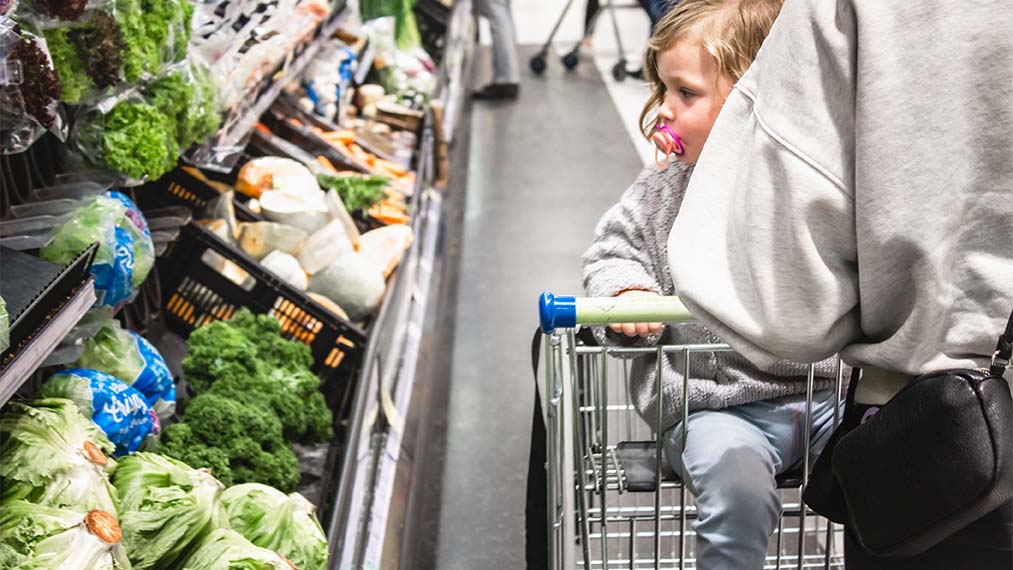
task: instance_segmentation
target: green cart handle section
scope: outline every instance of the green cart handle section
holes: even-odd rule
[[[580,325],[605,325],[613,323],[631,323],[650,322],[678,323],[695,320],[692,315],[677,296],[629,296],[590,298],[556,295],[550,292],[542,292],[539,301],[540,327],[543,332],[550,333],[559,328],[571,328]]]

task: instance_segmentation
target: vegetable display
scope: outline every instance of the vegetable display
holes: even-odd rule
[[[296,567],[276,553],[265,548],[258,547],[236,532],[228,529],[219,529],[212,532],[182,566],[182,570],[295,570]]]
[[[315,507],[300,494],[294,493],[287,495],[273,488],[258,484],[244,484],[229,488],[222,494],[222,501],[229,518],[230,527],[256,545],[277,552],[293,562],[299,570],[325,570],[327,561],[327,541],[315,513]]]
[[[116,493],[109,481],[110,474],[116,469],[116,462],[106,456],[114,451],[114,446],[97,425],[82,416],[74,403],[65,399],[43,399],[24,403],[12,402],[0,419],[0,430],[6,438],[0,450],[0,475],[3,479],[3,510],[6,511],[8,502],[14,500],[26,500],[39,505],[84,509],[97,508],[109,513],[117,513]]]
[[[6,502],[0,512],[0,567],[7,569],[30,570],[130,570],[131,566],[121,543],[122,531],[113,515],[100,509],[87,512],[42,506],[24,501]]]
[[[187,551],[215,529],[227,525],[227,519],[220,501],[223,485],[205,470],[194,469],[176,460],[155,454],[141,452],[122,459],[113,480],[120,497],[120,522],[123,529],[123,544],[135,570],[165,570],[176,567]]]

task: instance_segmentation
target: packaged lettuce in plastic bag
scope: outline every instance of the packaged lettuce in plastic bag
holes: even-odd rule
[[[106,196],[97,196],[85,201],[64,224],[57,228],[52,238],[40,251],[40,258],[51,262],[66,265],[93,243],[98,242],[99,246],[91,271],[95,278],[95,287],[100,296],[98,306],[117,307],[127,302],[132,295],[134,258],[133,238],[127,230],[117,226],[117,219],[122,216],[125,209],[120,202]]]
[[[48,130],[62,140],[66,137],[66,124],[59,102],[61,95],[61,86],[54,68],[45,40],[24,30],[10,19],[0,15],[0,153],[17,153],[25,150]]]
[[[133,285],[135,289],[140,287],[149,273],[154,263],[155,255],[149,227],[143,214],[130,198],[120,192],[108,191],[105,195],[120,203],[124,208],[123,215],[117,218],[117,226],[124,229],[130,233],[133,243],[134,262],[133,271]]]
[[[174,130],[169,118],[139,93],[131,93],[108,110],[104,105],[80,109],[71,132],[71,140],[75,147],[92,163],[119,173],[125,179],[121,185],[126,186],[140,185],[146,180],[154,180],[175,167],[179,154]]]
[[[148,100],[170,120],[179,148],[185,150],[195,143],[200,142],[219,128],[220,120],[216,91],[208,75],[207,69],[196,63],[186,62],[154,81],[148,88]]]
[[[52,238],[40,251],[40,258],[51,262],[66,265],[93,243],[98,242],[99,246],[91,271],[95,278],[95,287],[100,296],[97,306],[117,309],[130,300],[149,272],[154,262],[154,249],[147,223],[141,213],[129,198],[117,192],[108,192],[81,200],[81,206],[75,210],[64,224],[57,228]]]
[[[42,396],[49,398],[65,398],[74,402],[83,414],[99,426],[116,448],[113,455],[117,457],[138,451],[149,437],[157,437],[160,430],[158,418],[148,405],[141,393],[113,376],[97,370],[76,368],[59,372],[50,377],[42,386]]]
[[[143,395],[146,402],[161,420],[165,420],[174,412],[176,404],[176,390],[171,373],[157,349],[141,336],[134,332],[121,328],[117,321],[110,319],[93,337],[84,340],[84,351],[75,363],[73,367],[96,369],[111,375],[131,386]]]

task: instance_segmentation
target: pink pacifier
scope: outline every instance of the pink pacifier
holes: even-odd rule
[[[659,169],[666,169],[671,153],[681,157],[685,151],[684,145],[681,139],[668,125],[662,124],[657,124],[652,139],[656,147],[656,164]],[[663,160],[658,160],[658,152],[663,153]]]

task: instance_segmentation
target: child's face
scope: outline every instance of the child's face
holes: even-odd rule
[[[716,60],[695,41],[679,41],[669,49],[659,54],[658,61],[659,75],[667,91],[665,100],[659,110],[659,122],[666,124],[682,139],[685,149],[684,155],[677,157],[681,162],[694,163],[698,160],[704,144],[723,104],[734,84],[731,78],[719,72]]]

